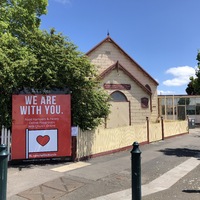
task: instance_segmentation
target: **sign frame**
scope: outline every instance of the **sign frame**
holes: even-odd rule
[[[11,158],[12,160],[37,159],[41,159],[72,156],[71,155],[71,95],[70,94],[21,94],[17,95],[12,95],[12,135]]]

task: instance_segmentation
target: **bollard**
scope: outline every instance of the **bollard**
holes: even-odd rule
[[[1,145],[0,146],[0,199],[2,200],[6,200],[7,186],[7,159],[8,155],[7,150],[7,146],[3,144]]]
[[[132,170],[132,200],[141,200],[141,151],[140,151],[138,142],[134,142],[133,144],[133,148],[131,152],[131,158],[132,164],[131,162]]]

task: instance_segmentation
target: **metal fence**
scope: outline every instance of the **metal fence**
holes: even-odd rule
[[[8,155],[8,160],[10,160],[11,156],[11,131],[5,127],[3,126],[2,126],[0,134],[0,144],[4,144],[7,145],[7,150],[9,157]]]

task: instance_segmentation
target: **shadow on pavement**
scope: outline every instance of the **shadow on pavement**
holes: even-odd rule
[[[184,190],[181,192],[190,193],[200,193],[200,190]]]
[[[194,157],[200,159],[200,150],[193,149],[183,148],[177,148],[173,149],[171,148],[167,148],[163,150],[160,150],[160,152],[164,153],[166,155],[170,156],[185,157]]]
[[[9,161],[8,164],[8,169],[9,167],[14,168],[18,168],[20,172],[23,169],[30,169],[36,166],[36,165],[41,166],[51,165],[52,166],[65,163],[66,164],[71,162],[72,161],[67,158],[65,159],[55,160],[49,159],[45,159],[29,160],[23,160]]]
[[[194,137],[198,137],[199,139],[200,135],[194,135]]]

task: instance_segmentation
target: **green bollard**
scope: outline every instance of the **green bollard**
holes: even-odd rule
[[[131,156],[132,164],[131,162],[132,170],[132,200],[141,200],[141,151],[140,151],[138,142],[134,142],[133,144],[133,148],[131,152]]]
[[[8,155],[7,150],[7,146],[3,144],[4,145],[0,145],[0,199],[2,200],[6,200],[7,186],[7,159]]]

